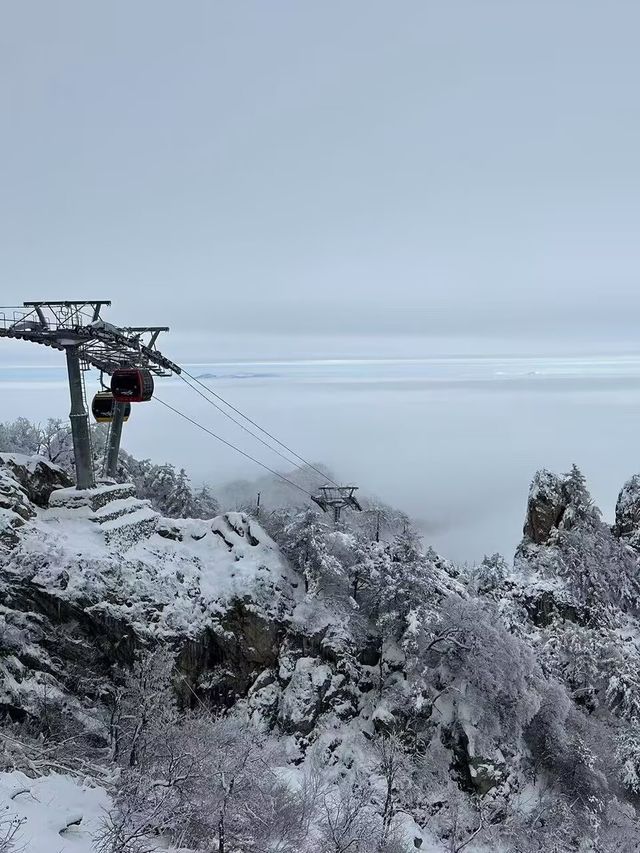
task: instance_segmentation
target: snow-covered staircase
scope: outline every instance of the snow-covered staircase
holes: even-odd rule
[[[110,483],[98,485],[94,490],[79,490],[72,488],[55,490],[51,495],[49,501],[49,508],[63,511],[81,512],[91,521],[99,525],[107,543],[130,547],[138,541],[152,535],[156,528],[159,516],[151,507],[149,501],[136,498],[134,484],[121,484]]]
[[[92,489],[80,490],[73,487],[54,490],[50,495],[48,504],[49,508],[56,508],[77,509],[88,508],[94,512],[114,501],[126,498],[135,497],[135,486],[130,483],[119,484],[115,483],[103,483]]]

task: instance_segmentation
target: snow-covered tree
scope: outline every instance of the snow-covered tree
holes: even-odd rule
[[[564,522],[567,528],[578,521],[584,522],[588,520],[596,521],[599,517],[599,511],[594,505],[583,474],[575,462],[568,473],[564,475],[563,487],[568,500],[568,505]]]
[[[164,508],[167,515],[173,518],[186,518],[195,516],[196,508],[196,504],[189,479],[183,467],[176,476],[164,502]]]
[[[305,591],[312,595],[320,593],[331,594],[347,586],[347,579],[340,563],[328,550],[328,527],[315,510],[309,509],[293,517],[295,518],[283,528],[282,535],[283,549],[292,562],[304,577]]]
[[[385,832],[381,817],[372,804],[372,792],[369,780],[356,777],[355,781],[347,780],[325,795],[322,805],[322,813],[320,823],[320,840],[317,849],[319,853],[349,853],[349,851],[390,851],[392,847],[386,845]]]
[[[619,778],[623,785],[634,794],[640,794],[640,728],[638,719],[631,719],[631,726],[621,726],[617,737],[616,750],[616,757],[620,765]]]
[[[498,552],[490,556],[485,556],[481,563],[477,566],[473,572],[472,577],[477,592],[481,594],[486,594],[500,587],[508,573],[508,567],[506,561]]]
[[[203,484],[199,490],[195,493],[194,498],[193,517],[198,518],[207,519],[214,518],[220,511],[219,503],[207,485]]]
[[[73,448],[69,423],[58,419],[49,418],[44,424],[34,424],[25,418],[21,417],[12,422],[0,423],[0,452],[14,452],[26,454],[40,455],[69,471],[73,469]]]
[[[29,454],[35,454],[39,453],[41,442],[41,432],[39,426],[30,422],[27,418],[19,417],[15,421],[11,422],[0,423],[0,452],[13,452]]]

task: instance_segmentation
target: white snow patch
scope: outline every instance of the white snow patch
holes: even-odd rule
[[[143,505],[140,510],[96,525],[94,513],[57,507],[38,511],[36,517],[23,530],[18,547],[11,553],[6,568],[57,596],[124,620],[143,633],[150,631],[162,634],[179,632],[192,637],[211,625],[212,616],[221,613],[230,600],[243,599],[267,615],[285,606],[290,612],[301,593],[297,590],[299,579],[282,558],[276,545],[259,525],[241,513],[229,513],[209,521],[171,519],[170,527],[178,533],[177,538],[169,538],[150,531],[130,547],[118,541],[105,541],[105,536],[136,523],[162,522],[161,517]]]
[[[105,810],[111,805],[105,789],[87,781],[81,783],[68,776],[53,774],[33,779],[18,771],[0,774],[0,820],[19,822],[14,848],[25,853],[92,853],[92,837],[98,829]]]

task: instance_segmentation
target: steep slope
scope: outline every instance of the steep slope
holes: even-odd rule
[[[251,673],[259,666],[275,662],[280,625],[291,618],[298,592],[298,579],[281,557],[276,546],[258,526],[240,513],[230,513],[209,521],[163,519],[120,486],[103,486],[88,497],[73,490],[52,490],[51,506],[38,508],[31,499],[41,489],[40,468],[29,483],[25,477],[31,462],[16,468],[13,459],[2,467],[7,552],[0,574],[2,598],[4,664],[3,708],[19,719],[29,710],[36,694],[35,684],[51,681],[63,696],[78,667],[85,669],[86,679],[107,677],[113,663],[131,663],[135,649],[161,639],[173,644],[190,679],[196,681],[204,668],[219,699],[247,688]]]
[[[229,743],[247,738],[274,779],[289,779],[293,793],[245,778],[235,807],[223,796],[227,835],[245,853],[268,828],[240,806],[261,797],[282,851],[328,851],[330,834],[354,832],[352,850],[371,851],[414,849],[544,851],[637,849],[640,839],[634,818],[640,786],[640,741],[637,736],[640,659],[638,619],[640,480],[633,478],[622,491],[613,530],[601,521],[577,469],[563,477],[540,471],[530,490],[524,534],[512,567],[496,554],[466,574],[421,545],[410,529],[401,529],[389,542],[373,542],[363,529],[331,528],[312,511],[276,513],[266,518],[270,534],[244,513],[227,513],[208,521],[162,518],[125,485],[105,485],[90,494],[69,490],[63,474],[40,460],[0,457],[3,554],[0,571],[0,705],[5,715],[4,766],[36,773],[46,769],[37,741],[44,736],[59,767],[77,775],[121,764],[121,781],[115,795],[122,820],[147,821],[149,779],[167,778],[166,753],[152,744],[211,743],[198,761],[210,762],[229,733],[205,715],[228,708],[239,726],[251,721],[251,734],[233,734]],[[181,838],[200,850],[198,839],[220,831],[212,824],[203,837],[202,819],[178,826],[175,815],[188,813],[183,785],[157,825],[168,838]],[[217,794],[199,782],[188,797],[201,804],[194,814],[218,814]],[[142,746],[135,735],[114,735],[115,720],[135,719],[148,704],[133,730],[148,731]],[[168,648],[169,669],[145,668],[144,653]],[[307,829],[291,842],[291,796],[298,814],[309,814]],[[302,793],[315,785],[325,793],[312,806]],[[189,707],[206,717],[184,717]],[[134,816],[123,806],[138,802]]]

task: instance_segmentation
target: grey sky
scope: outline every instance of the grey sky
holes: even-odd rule
[[[2,4],[0,24],[0,106],[4,120],[0,143],[0,304],[30,298],[111,297],[113,321],[170,322],[182,343],[188,330],[196,330],[209,356],[224,356],[228,336],[247,335],[256,356],[257,339],[273,335],[268,355],[291,351],[290,338],[309,338],[320,351],[324,335],[376,338],[430,335],[632,339],[640,302],[640,218],[639,3],[554,0],[375,2],[200,2],[29,1]]]

